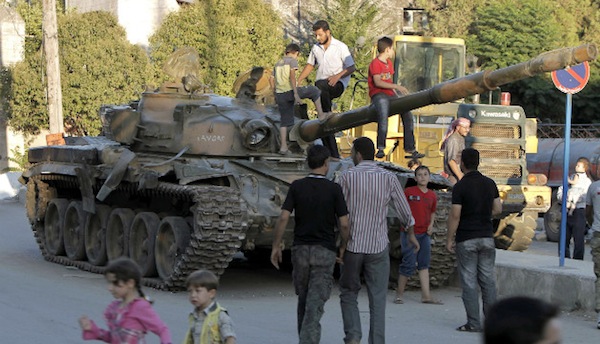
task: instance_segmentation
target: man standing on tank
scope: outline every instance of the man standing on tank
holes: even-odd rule
[[[353,59],[346,44],[332,37],[328,22],[324,20],[319,20],[313,24],[312,28],[316,38],[317,42],[312,48],[307,60],[307,63],[298,77],[297,83],[300,84],[311,73],[315,66],[317,66],[317,70],[315,86],[319,88],[321,92],[321,102],[323,110],[327,117],[331,116],[332,106],[332,100],[341,96],[349,82],[351,74],[355,71],[355,64]],[[334,135],[329,135],[322,138],[323,143],[330,151],[332,158],[339,158],[339,154]]]
[[[482,328],[479,304],[479,288],[481,289],[484,315],[496,299],[495,260],[496,253],[493,235],[494,231],[492,217],[502,212],[502,205],[496,183],[491,179],[482,175],[478,170],[480,158],[478,150],[471,148],[465,148],[461,154],[461,169],[464,174],[460,180],[454,185],[452,192],[452,205],[447,223],[448,227],[447,238],[447,250],[456,254],[458,269],[462,290],[462,299],[467,315],[467,323],[457,328],[458,331],[475,332],[480,332]]]

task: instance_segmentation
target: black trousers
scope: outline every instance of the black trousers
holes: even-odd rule
[[[315,82],[315,86],[321,91],[321,103],[323,112],[330,112],[332,105],[332,100],[341,96],[344,91],[344,87],[342,83],[338,81],[334,86],[330,86],[327,79],[323,79]],[[339,158],[340,157],[336,141],[334,135],[328,135],[322,138],[323,144],[330,151],[330,155],[335,158]]]
[[[576,208],[573,213],[573,215],[567,215],[566,228],[565,258],[571,258],[581,260],[584,258],[586,221],[585,216],[585,208]],[[571,237],[574,243],[573,254],[571,257],[570,248]],[[559,249],[560,251],[560,244]]]

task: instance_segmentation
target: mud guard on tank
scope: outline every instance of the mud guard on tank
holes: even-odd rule
[[[83,208],[86,212],[94,214],[95,212],[95,203],[93,191],[93,183],[94,179],[91,172],[87,166],[81,167],[75,167],[75,171],[78,181],[82,199],[81,198]]]
[[[117,162],[96,196],[97,199],[101,201],[105,200],[108,196],[120,183],[124,176],[128,166],[130,162],[134,159],[136,155],[132,152],[130,150],[124,149],[121,154]]]

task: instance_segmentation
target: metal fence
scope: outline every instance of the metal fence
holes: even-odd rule
[[[572,124],[570,138],[600,138],[600,124]],[[565,124],[558,124],[538,123],[538,138],[563,138],[565,133]]]

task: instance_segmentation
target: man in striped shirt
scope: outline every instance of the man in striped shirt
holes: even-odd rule
[[[369,296],[370,322],[369,343],[374,344],[385,343],[385,308],[390,266],[388,245],[389,245],[387,221],[388,205],[393,204],[401,225],[409,234],[409,240],[417,251],[419,246],[413,231],[414,219],[399,180],[394,174],[382,168],[374,161],[375,149],[373,141],[365,136],[353,141],[352,158],[356,166],[341,176],[339,181],[347,203],[349,214],[350,236],[344,251],[342,247],[342,264],[340,280],[340,300],[345,332],[345,343],[360,343],[362,336],[357,298],[361,287],[361,273],[363,273]]]

